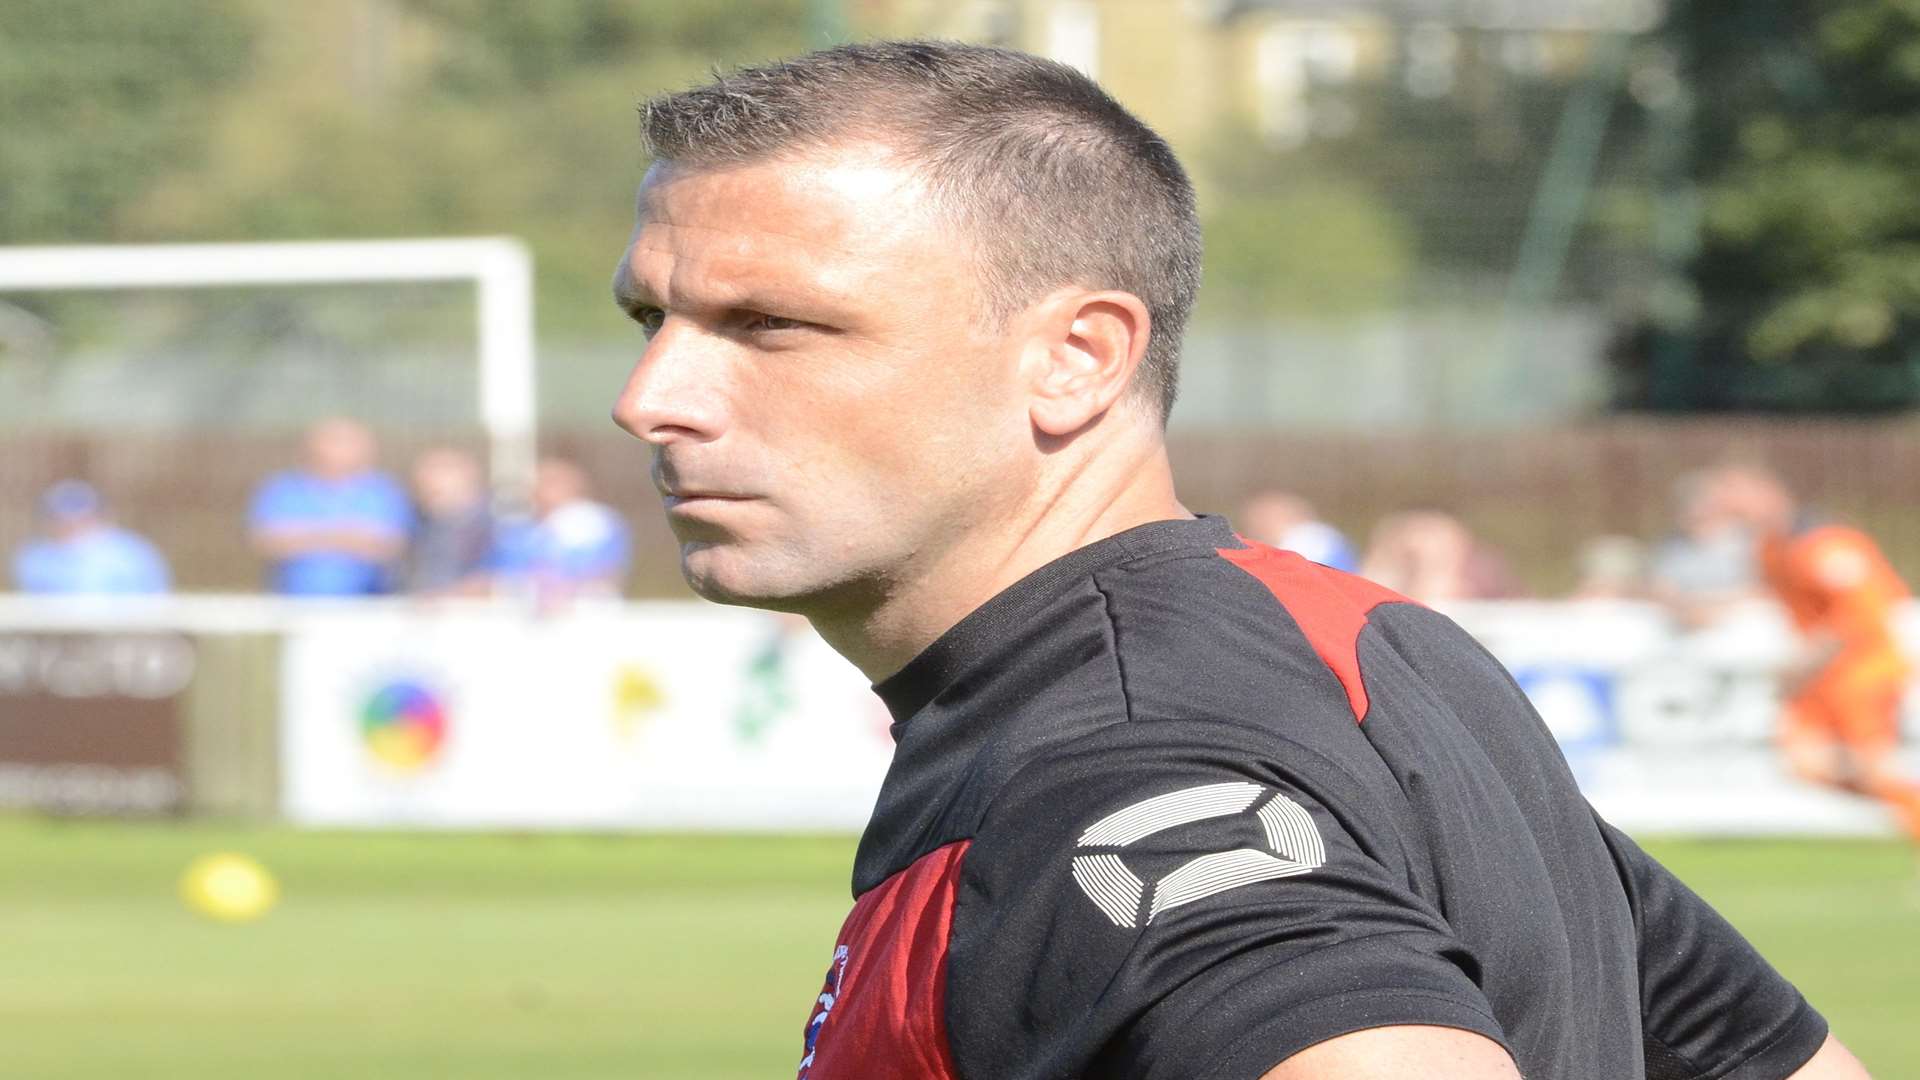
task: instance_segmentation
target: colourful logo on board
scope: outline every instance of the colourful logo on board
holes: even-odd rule
[[[432,764],[443,748],[448,732],[447,710],[440,696],[430,687],[416,680],[403,678],[390,681],[378,687],[365,702],[360,712],[360,730],[369,753],[381,764],[399,772],[418,772]]]
[[[666,693],[660,682],[649,669],[634,663],[622,663],[616,667],[611,693],[612,713],[616,732],[622,740],[631,741],[637,737],[642,724],[666,705]]]

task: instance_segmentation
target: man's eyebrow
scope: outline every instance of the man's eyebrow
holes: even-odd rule
[[[843,314],[852,296],[840,290],[819,290],[809,294],[797,294],[789,290],[752,283],[746,283],[708,299],[705,307],[835,317]],[[631,316],[647,309],[663,306],[650,291],[623,275],[618,275],[612,285],[613,299],[618,307]]]

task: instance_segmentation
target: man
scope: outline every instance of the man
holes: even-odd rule
[[[573,461],[551,457],[538,462],[532,494],[533,519],[505,529],[496,560],[498,572],[509,590],[529,592],[540,607],[557,607],[579,598],[618,598],[626,575],[631,544],[627,525],[615,510],[591,498],[591,485],[584,471]]]
[[[1617,602],[1645,600],[1648,595],[1646,547],[1637,537],[1616,534],[1603,534],[1583,541],[1575,553],[1576,582],[1566,598],[1577,601]]]
[[[1301,496],[1287,492],[1267,491],[1252,496],[1242,508],[1239,521],[1241,531],[1244,536],[1276,548],[1295,552],[1310,560],[1341,571],[1351,572],[1357,569],[1358,558],[1348,539],[1334,526],[1320,519],[1313,505]]]
[[[1515,598],[1526,594],[1501,551],[1478,539],[1462,520],[1437,508],[1412,508],[1387,515],[1375,526],[1359,573],[1423,604]]]
[[[705,598],[799,613],[872,679],[895,717],[896,755],[855,862],[855,900],[806,1030],[800,1073],[809,1080],[936,1078],[1392,1078],[1861,1077],[1818,1016],[1712,911],[1585,806],[1545,730],[1505,674],[1454,626],[1372,585],[1236,537],[1220,519],[1191,517],[1176,499],[1163,437],[1182,325],[1199,283],[1200,248],[1191,187],[1166,144],[1071,68],[1002,50],[934,43],[875,43],[817,53],[649,102],[645,124],[653,157],[614,290],[648,342],[614,410],[620,425],[647,442],[687,580]]]
[[[1906,586],[1870,537],[1860,530],[1820,519],[1802,510],[1779,477],[1760,467],[1735,466],[1722,470],[1717,485],[1719,507],[1758,536],[1761,574],[1787,612],[1800,636],[1799,652],[1789,665],[1784,683],[1788,697],[1779,740],[1790,768],[1812,782],[1864,794],[1885,802],[1907,833],[1920,844],[1920,784],[1902,775],[1894,759],[1899,743],[1899,709],[1911,670],[1896,641],[1892,624],[1895,607],[1910,596]]]
[[[270,563],[273,590],[291,596],[354,596],[392,592],[392,568],[403,552],[413,516],[404,491],[391,477],[375,468],[376,444],[372,433],[355,421],[335,417],[312,426],[304,443],[305,468],[275,474],[257,492],[249,515],[253,548]]]
[[[92,486],[77,480],[63,480],[49,487],[38,504],[45,534],[23,545],[16,554],[13,568],[16,587],[22,592],[43,595],[124,595],[165,593],[170,587],[170,571],[162,554],[144,538],[109,521],[103,500]]]
[[[424,452],[415,460],[412,470],[413,489],[419,517],[408,544],[401,580],[406,592],[424,596],[483,595],[490,591],[496,532],[489,495],[479,463],[466,451],[442,446]]]
[[[1710,625],[1732,609],[1759,595],[1754,536],[1723,504],[1718,474],[1714,469],[1686,473],[1674,483],[1674,506],[1678,530],[1659,545],[1650,568],[1654,594],[1682,627],[1691,630]]]

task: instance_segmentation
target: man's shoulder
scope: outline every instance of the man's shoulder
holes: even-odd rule
[[[16,549],[13,559],[13,568],[16,582],[24,591],[41,591],[46,587],[45,583],[48,575],[68,563],[71,559],[63,553],[63,546],[40,538],[26,542]]]
[[[1385,607],[1422,610],[1404,597],[1371,581],[1317,564],[1294,553],[1255,544],[1222,548],[1206,557],[1148,559],[1122,564],[1094,576],[1104,596],[1132,717],[1193,716],[1272,718],[1280,708],[1296,717],[1302,713],[1341,715],[1350,724],[1366,716],[1367,696],[1359,657],[1362,637]]]
[[[1364,743],[1359,737],[1332,741],[1319,737],[1313,723],[1274,723],[1267,716],[1193,716],[1116,721],[1037,749],[1008,774],[996,803],[1005,804],[1032,796],[1044,799],[1045,793],[1075,790],[1085,793],[1106,787],[1123,794],[1140,790],[1137,781],[1149,777],[1198,777],[1221,781],[1285,782],[1318,793],[1346,791],[1363,782],[1349,752]],[[1338,730],[1352,735],[1351,725]]]
[[[551,568],[570,574],[594,574],[606,569],[607,564],[624,562],[630,541],[628,528],[623,518],[612,508],[597,502],[582,500],[556,510],[538,524],[539,544],[546,556],[557,564]]]
[[[628,530],[624,518],[610,506],[596,501],[581,500],[555,511],[547,525],[556,538],[568,547],[591,547],[617,541],[625,536]]]
[[[1867,533],[1855,526],[1830,520],[1804,522],[1795,532],[1790,534],[1790,540],[1800,552],[1807,552],[1838,547],[1877,549],[1877,545]]]
[[[1797,583],[1802,587],[1830,593],[1844,593],[1870,586],[1886,586],[1893,573],[1877,543],[1866,532],[1848,525],[1825,522],[1794,536],[1789,556]]]
[[[97,539],[101,545],[118,551],[147,552],[157,551],[154,545],[144,536],[130,529],[119,526],[110,526],[99,531]]]
[[[281,470],[267,476],[256,489],[256,501],[261,503],[308,498],[314,489],[316,481],[312,476],[298,470]]]
[[[1148,554],[1095,572],[1094,578],[1103,591],[1125,601],[1132,594],[1148,597],[1156,606],[1179,600],[1178,613],[1206,628],[1224,631],[1255,629],[1283,615],[1296,623],[1337,621],[1348,624],[1362,623],[1372,610],[1385,604],[1417,605],[1412,600],[1368,579],[1311,560],[1293,551],[1242,541],[1239,546],[1225,546],[1212,550],[1186,549]],[[1237,626],[1228,621],[1204,619],[1209,612],[1225,612],[1240,609],[1255,617],[1253,623]]]
[[[355,498],[375,502],[384,506],[397,504],[404,505],[407,500],[405,488],[390,474],[377,470],[370,470],[352,478],[342,485],[343,490]]]

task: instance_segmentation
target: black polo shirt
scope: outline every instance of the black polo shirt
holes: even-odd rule
[[[1528,1080],[1782,1079],[1812,1057],[1826,1036],[1825,1022],[1727,923],[1585,803],[1546,728],[1503,668],[1451,621],[1368,582],[1238,538],[1220,518],[1151,523],[1066,555],[983,605],[876,690],[894,714],[897,752],[855,862],[854,904],[808,1026],[800,1075],[808,1080],[1253,1079],[1302,1049],[1348,1031],[1424,1023],[1476,1031],[1508,1047]]]

